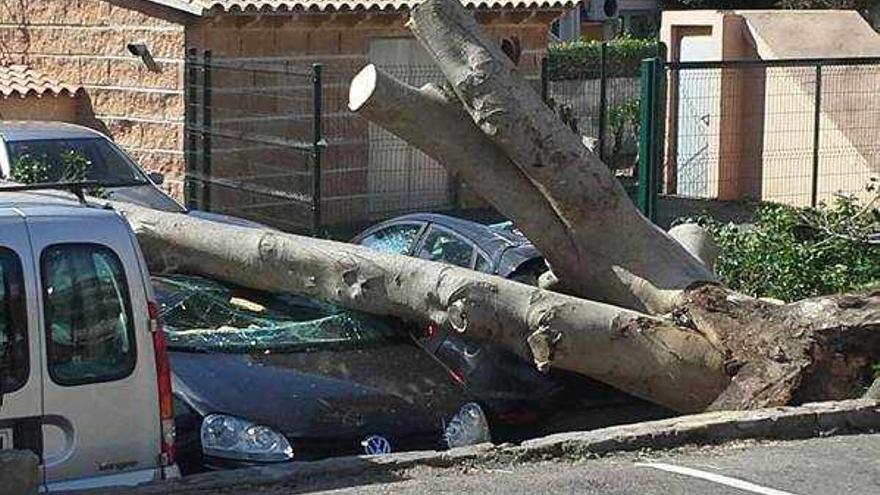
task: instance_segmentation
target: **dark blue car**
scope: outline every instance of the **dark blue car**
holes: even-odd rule
[[[299,296],[270,294],[234,287],[203,278],[175,275],[152,278],[171,360],[179,465],[184,473],[207,469],[315,459],[341,455],[372,454],[451,447],[490,441],[489,425],[482,407],[471,400],[452,374],[391,321],[351,311]]]

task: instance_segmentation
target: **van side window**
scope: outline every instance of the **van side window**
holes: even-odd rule
[[[10,393],[22,387],[27,381],[29,370],[27,335],[28,335],[25,289],[22,268],[20,259],[14,251],[0,246],[0,392],[5,393]]]
[[[110,381],[126,377],[133,371],[136,359],[135,338],[129,292],[122,265],[116,254],[107,247],[91,244],[58,244],[46,248],[41,255],[41,264],[47,339],[48,371],[54,382],[67,386]]]

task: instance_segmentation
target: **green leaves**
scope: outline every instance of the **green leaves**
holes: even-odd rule
[[[716,263],[716,271],[731,288],[757,297],[770,297],[790,301],[815,296],[869,288],[880,284],[880,215],[877,210],[878,196],[863,204],[852,196],[838,196],[829,204],[822,204],[817,208],[799,208],[776,204],[765,204],[760,207],[754,224],[742,226],[719,223],[707,218],[696,219],[711,232],[720,249],[720,255]],[[875,190],[870,184],[869,191]]]
[[[549,79],[554,80],[579,79],[596,79],[600,76],[601,53],[601,41],[575,41],[571,42],[552,44],[548,47],[548,63]],[[634,38],[628,35],[623,35],[608,42],[606,50],[606,65],[609,75],[615,77],[639,77],[640,64],[643,59],[657,56],[659,52],[659,44],[657,40]]]
[[[12,163],[10,177],[13,181],[28,184],[47,182],[50,180],[50,168],[48,158],[45,156],[36,157],[29,154],[24,154]]]
[[[27,184],[57,182],[78,182],[87,180],[89,168],[93,165],[83,153],[76,150],[64,150],[59,153],[60,161],[59,166],[53,166],[50,158],[45,154],[36,155],[25,154],[15,159],[11,165],[10,177],[13,181]],[[98,197],[106,197],[106,192],[100,187],[89,188],[87,194]]]

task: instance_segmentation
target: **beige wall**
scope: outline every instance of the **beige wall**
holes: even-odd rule
[[[179,196],[183,169],[183,145],[182,140],[183,109],[182,62],[184,47],[184,17],[170,10],[146,6],[145,2],[117,0],[108,1],[100,0],[0,0],[0,63],[26,63],[50,77],[67,83],[80,85],[85,89],[84,108],[79,120],[107,132],[147,169],[166,173],[168,189]],[[126,52],[126,42],[145,40],[159,66],[160,72],[149,72],[140,61]],[[98,120],[89,122],[89,112]]]

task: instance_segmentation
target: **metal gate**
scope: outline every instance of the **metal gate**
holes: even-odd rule
[[[321,67],[318,63],[305,70],[283,60],[213,59],[209,50],[200,55],[192,48],[186,58],[186,168],[185,195],[188,207],[245,218],[287,231],[317,234],[321,231],[321,156],[322,152]]]
[[[748,200],[784,203],[796,206],[814,206],[842,194],[867,198],[866,186],[873,178],[880,177],[880,141],[876,137],[880,131],[880,58],[863,58],[665,62],[658,58],[643,61],[643,99],[640,150],[640,176],[657,177],[644,197],[661,196],[688,199],[731,201]],[[651,87],[652,98],[646,100],[646,86]]]

